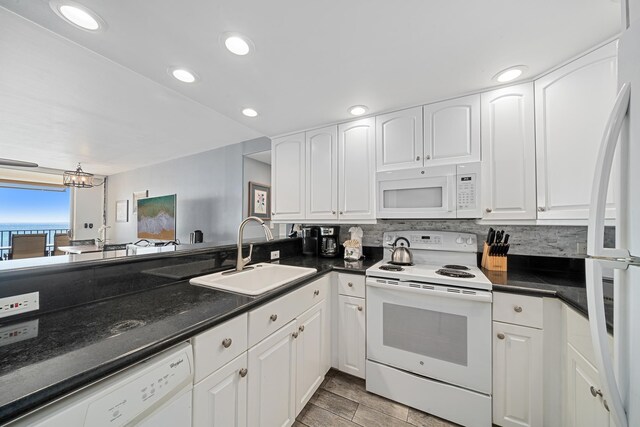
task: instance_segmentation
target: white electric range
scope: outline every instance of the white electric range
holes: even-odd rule
[[[465,426],[491,426],[491,350],[492,300],[491,283],[477,266],[477,239],[474,234],[430,231],[401,231],[383,233],[383,245],[390,250],[394,242],[409,247],[413,255],[413,266],[398,266],[389,264],[392,252],[386,251],[383,260],[366,271],[367,344],[366,387],[370,391]]]

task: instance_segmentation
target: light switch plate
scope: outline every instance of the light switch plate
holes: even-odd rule
[[[585,242],[578,242],[577,245],[576,250],[576,254],[579,255],[586,255],[587,253],[587,243]]]
[[[39,309],[39,291],[31,293],[6,297],[0,299],[0,318],[11,316],[22,313],[33,311]]]
[[[270,259],[273,260],[278,259],[280,258],[280,254],[279,250],[277,251],[271,251],[271,255]]]

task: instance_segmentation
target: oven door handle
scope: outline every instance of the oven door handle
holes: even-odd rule
[[[462,300],[492,303],[492,293],[488,291],[466,289],[451,287],[444,285],[435,285],[433,289],[425,288],[422,286],[432,286],[415,282],[409,282],[397,281],[398,285],[392,284],[388,284],[386,280],[379,281],[374,278],[368,278],[365,283],[368,286],[401,292],[408,292],[428,296],[436,296],[444,298],[449,298]],[[410,286],[415,284],[415,287]]]

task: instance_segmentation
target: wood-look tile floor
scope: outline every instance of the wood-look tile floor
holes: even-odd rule
[[[328,372],[324,381],[321,386],[298,416],[294,427],[426,427],[448,427],[457,425],[366,391],[364,380],[342,373],[332,369]]]

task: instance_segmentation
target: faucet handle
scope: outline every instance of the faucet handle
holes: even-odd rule
[[[249,254],[245,259],[244,257],[243,261],[245,264],[250,262],[251,260],[253,247],[253,243],[252,242],[249,246]]]

